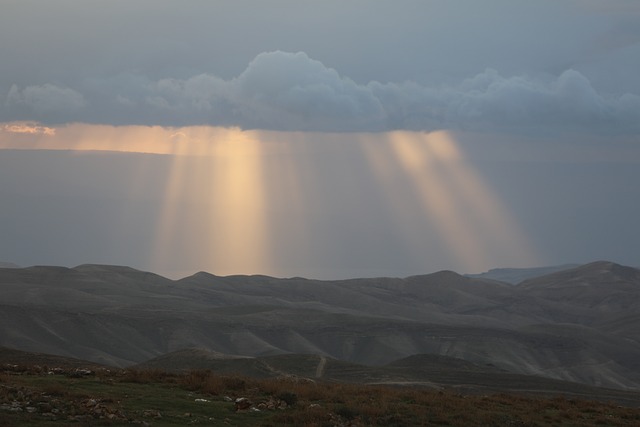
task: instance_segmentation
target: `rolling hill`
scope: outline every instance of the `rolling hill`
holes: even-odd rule
[[[626,389],[640,389],[640,315],[640,270],[607,262],[597,262],[525,280],[517,286],[491,279],[467,277],[448,271],[405,278],[386,278],[321,281],[298,278],[280,279],[263,276],[239,276],[219,277],[203,272],[175,281],[154,274],[117,266],[84,265],[73,268],[54,267],[0,268],[0,346],[79,358],[102,364],[124,367],[138,364],[185,348],[197,348],[234,357],[219,358],[225,363],[249,363],[247,357],[260,358],[293,354],[310,354],[326,358],[328,370],[334,363],[348,363],[378,368],[414,355],[442,356],[485,367],[490,365],[503,373],[575,382],[592,386]]]

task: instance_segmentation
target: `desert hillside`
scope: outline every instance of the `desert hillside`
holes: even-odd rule
[[[203,272],[175,281],[154,274],[116,266],[84,265],[73,268],[54,267],[0,268],[0,346],[78,358],[96,363],[123,367],[138,364],[185,348],[197,348],[223,355],[237,364],[246,358],[308,353],[336,361],[379,367],[413,355],[444,356],[518,375],[535,376],[609,388],[640,389],[640,270],[607,262],[597,262],[528,279],[516,286],[491,279],[466,277],[450,271],[404,278],[384,278],[323,281],[298,278],[281,279],[262,276],[239,276],[219,277]]]

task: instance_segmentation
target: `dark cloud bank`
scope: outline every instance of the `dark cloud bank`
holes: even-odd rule
[[[609,133],[635,133],[640,131],[640,96],[634,93],[606,94],[597,92],[587,78],[577,70],[569,69],[557,75],[519,76],[506,77],[491,68],[456,85],[431,87],[412,82],[386,83],[372,81],[367,84],[359,84],[302,52],[294,53],[276,51],[258,54],[240,75],[226,80],[211,74],[200,74],[187,79],[168,78],[156,80],[138,74],[122,74],[108,78],[86,78],[72,88],[51,83],[39,85],[11,86],[0,108],[0,121],[35,120],[46,123],[82,122],[120,125],[131,124],[174,126],[195,125],[236,126],[246,129],[263,129],[301,131],[363,131],[460,129],[528,131],[539,129],[590,130]]]

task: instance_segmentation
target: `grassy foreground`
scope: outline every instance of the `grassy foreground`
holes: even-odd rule
[[[260,380],[236,376],[221,376],[208,371],[193,371],[183,374],[173,374],[157,370],[105,370],[50,369],[37,366],[26,368],[8,364],[0,375],[0,426],[115,426],[122,425],[163,426],[205,425],[238,426],[439,426],[640,426],[640,409],[598,402],[561,398],[535,398],[518,395],[462,395],[452,392],[393,387],[313,382],[307,379],[292,377]]]

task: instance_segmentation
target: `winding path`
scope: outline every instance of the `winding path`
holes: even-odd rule
[[[323,376],[325,367],[327,360],[324,356],[319,355],[320,360],[317,366],[315,376],[316,378],[320,378]]]

